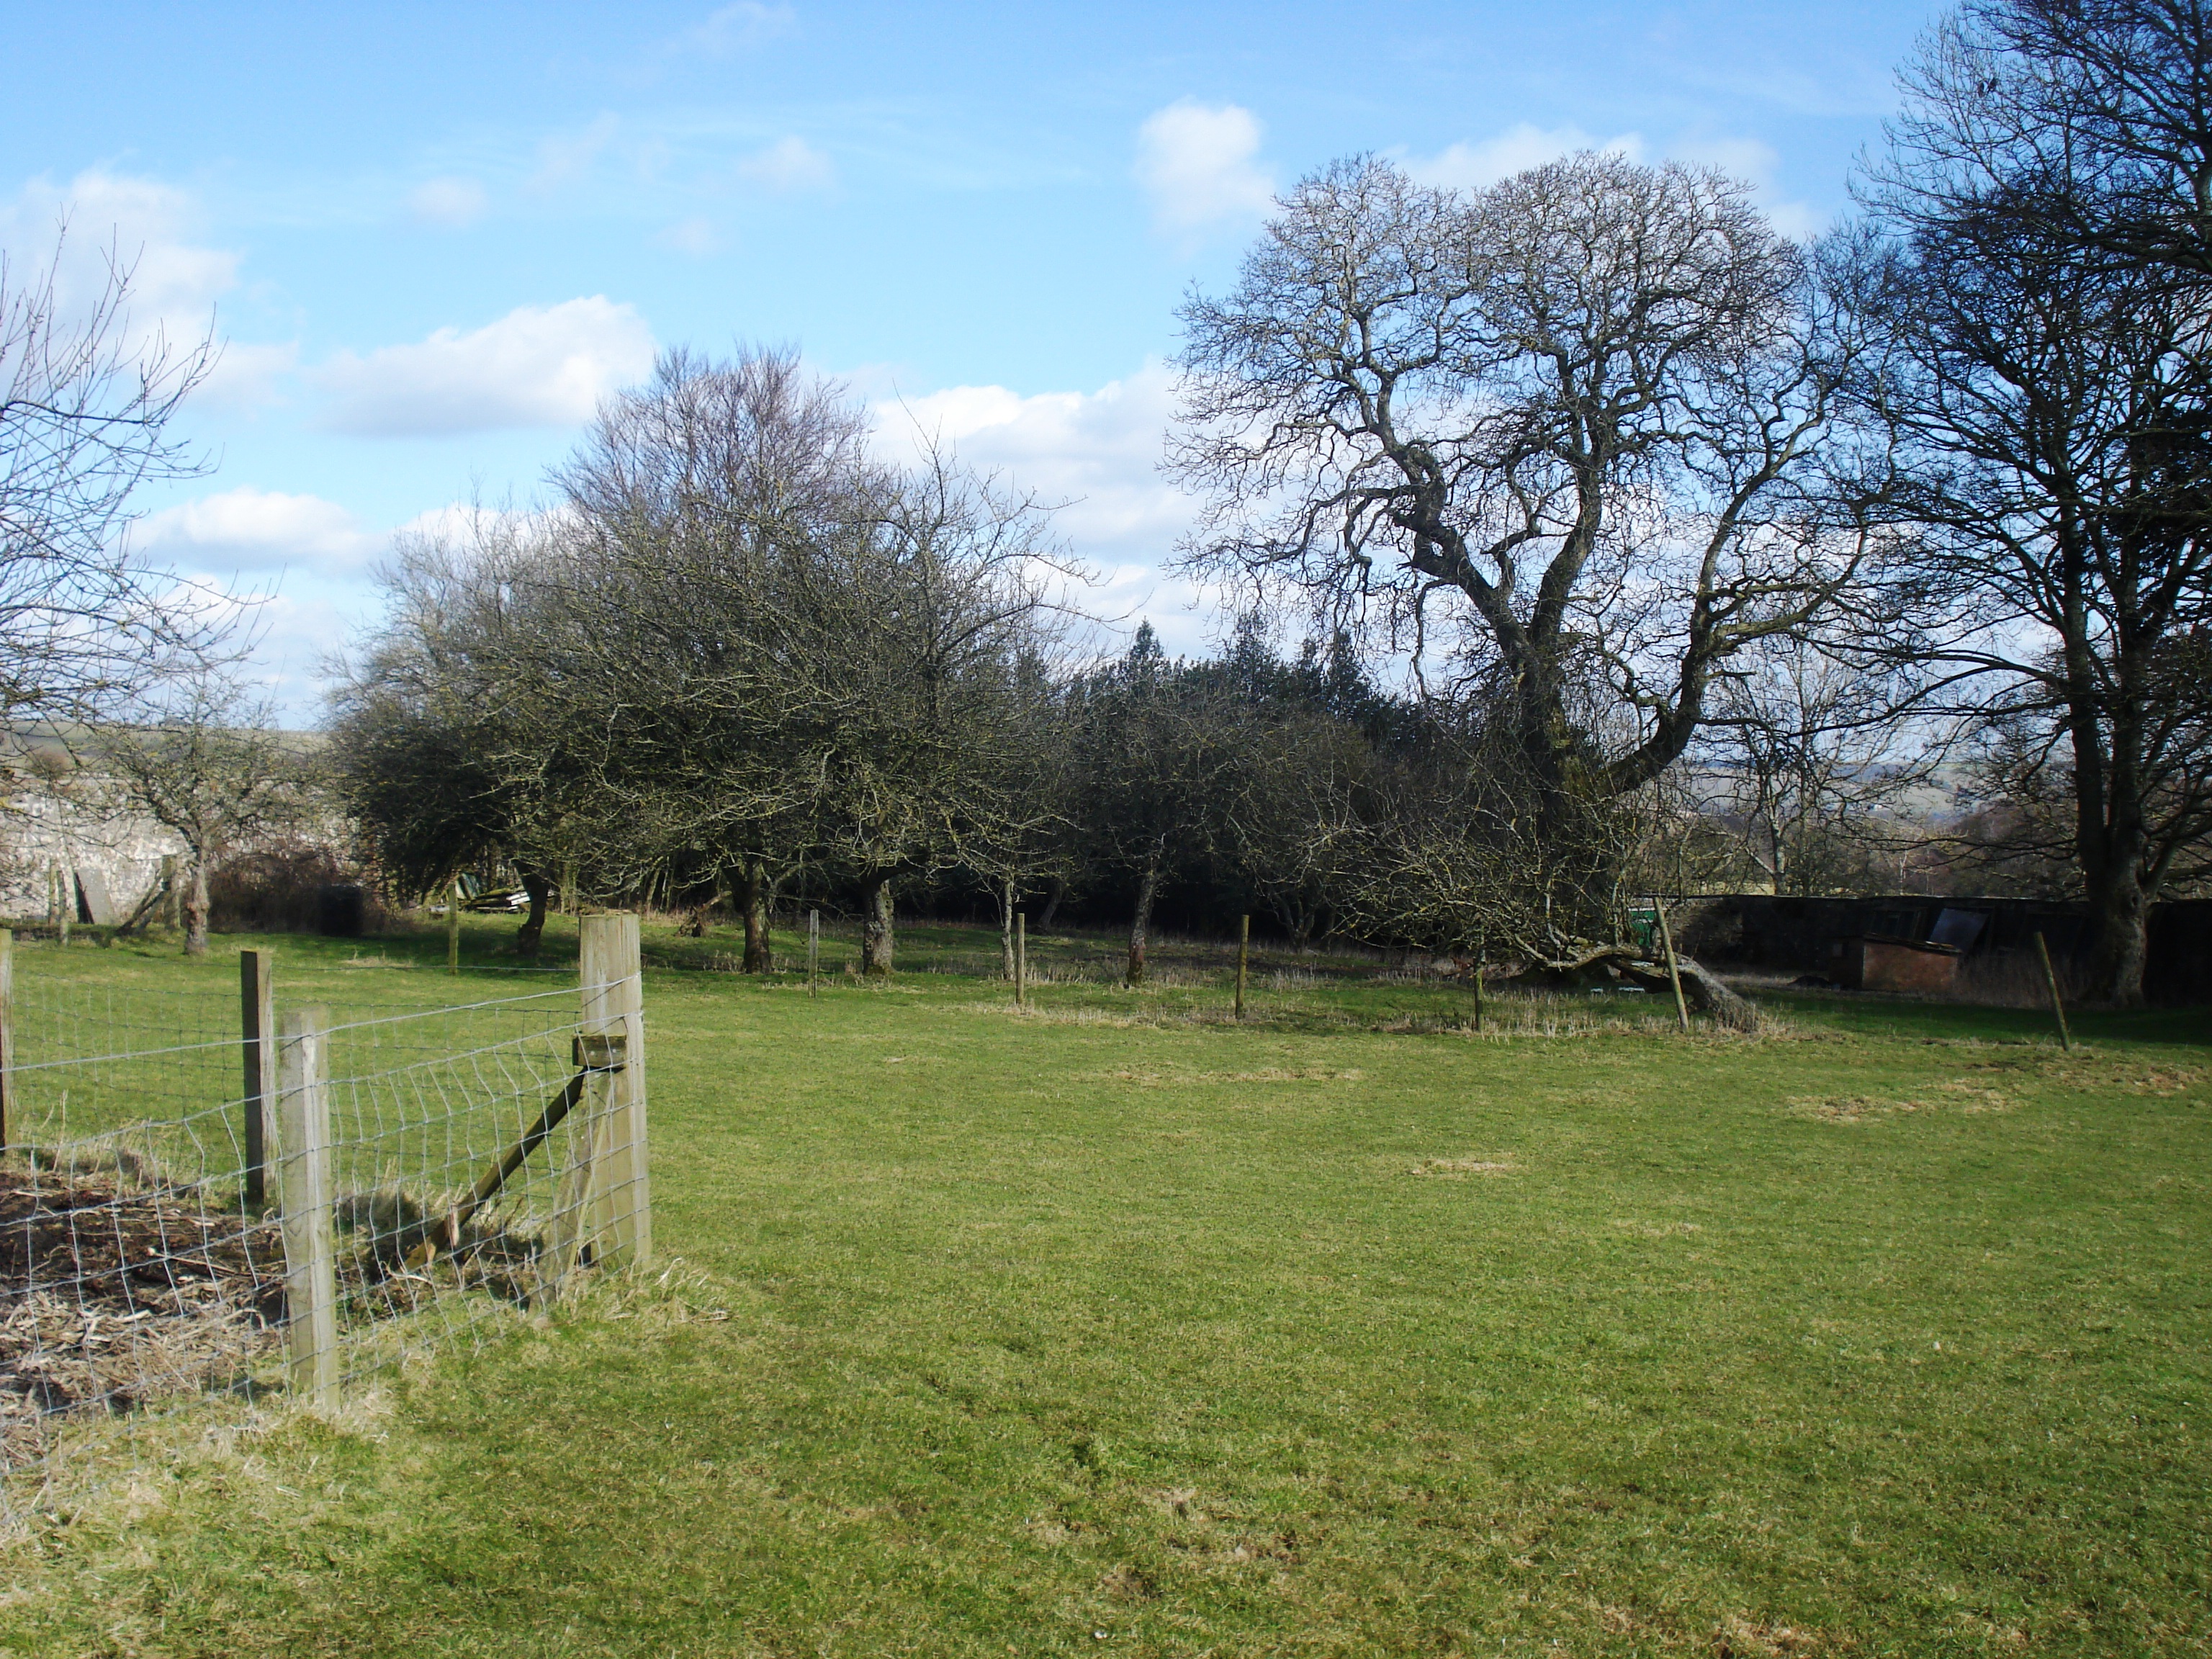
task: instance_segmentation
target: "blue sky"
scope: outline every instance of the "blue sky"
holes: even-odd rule
[[[1060,529],[1103,576],[1094,602],[1117,615],[1151,614],[1174,645],[1202,647],[1212,621],[1163,565],[1188,509],[1155,474],[1181,295],[1226,283],[1273,190],[1340,155],[1379,150],[1437,180],[1472,184],[1588,143],[1717,164],[1752,180],[1784,228],[1809,234],[1846,209],[1848,168],[1893,104],[1893,70],[1940,9],[1918,4],[931,7],[801,3],[312,7],[9,4],[9,97],[0,104],[0,240],[20,268],[43,257],[64,213],[77,264],[111,240],[139,261],[142,318],[188,331],[216,315],[226,356],[185,420],[217,465],[208,476],[147,497],[141,544],[181,568],[273,590],[260,660],[295,719],[313,715],[314,660],[375,615],[369,568],[399,526],[429,523],[467,497],[532,499],[600,394],[641,374],[657,346],[787,342],[880,406],[889,443],[920,426],[1066,507]]]

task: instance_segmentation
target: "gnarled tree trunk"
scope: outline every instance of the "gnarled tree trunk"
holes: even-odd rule
[[[209,942],[210,901],[205,857],[196,853],[191,857],[191,872],[184,905],[185,933],[184,953],[191,957],[205,956]]]
[[[894,908],[890,878],[884,877],[874,881],[870,889],[864,915],[862,941],[862,972],[870,977],[886,977],[893,974],[894,936]]]
[[[517,936],[518,952],[525,957],[535,957],[538,952],[547,915],[551,884],[543,872],[525,866],[520,872],[522,884],[529,899],[529,910]]]
[[[760,974],[769,972],[771,964],[767,903],[767,883],[763,864],[757,859],[747,859],[744,867],[744,946],[742,967],[745,973]]]
[[[1149,925],[1158,885],[1158,868],[1156,861],[1147,865],[1141,877],[1131,930],[1125,984],[1132,988],[1145,982]]]

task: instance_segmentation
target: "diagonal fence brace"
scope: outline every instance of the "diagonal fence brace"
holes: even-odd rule
[[[589,1079],[594,1075],[622,1072],[626,1063],[627,1037],[623,1032],[577,1034],[572,1052],[578,1071],[560,1093],[549,1102],[521,1139],[478,1178],[469,1197],[449,1211],[427,1243],[448,1253],[459,1248],[462,1231],[475,1213],[493,1199],[530,1156],[569,1115],[582,1099]]]

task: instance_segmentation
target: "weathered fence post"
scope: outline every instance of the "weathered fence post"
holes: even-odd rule
[[[73,872],[58,865],[54,872],[58,944],[67,947],[76,910],[75,881]]]
[[[0,1157],[3,1157],[8,1147],[13,1113],[12,1079],[14,1053],[12,1024],[12,930],[0,927]]]
[[[817,974],[818,968],[819,915],[818,908],[810,908],[808,915],[807,979],[810,997],[818,997]]]
[[[606,1158],[594,1161],[594,1182],[600,1200],[592,1210],[601,1236],[608,1240],[605,1258],[614,1266],[639,1265],[650,1258],[652,1245],[644,1028],[642,1012],[639,917],[634,913],[614,913],[582,917],[580,931],[582,1017],[585,1030],[604,1031],[618,1026],[625,1038],[623,1066],[610,1076],[611,1137]]]
[[[332,1230],[328,1085],[327,1010],[314,1006],[286,1015],[279,1030],[280,1164],[289,1372],[291,1388],[319,1407],[334,1403],[339,1380],[336,1326],[336,1281]]]
[[[2070,1033],[2068,1027],[2057,980],[2044,934],[2037,930],[2034,938],[2047,986],[2052,1008],[2057,1024],[2063,1050],[2070,1052]]]
[[[1249,916],[1248,913],[1241,917],[1235,994],[1235,1018],[1240,1022],[1243,1018],[1248,967],[1249,933]]]
[[[598,1171],[610,1152],[611,1138],[611,1069],[625,1062],[625,1038],[620,1031],[580,1032],[575,1042],[575,1059],[581,1071],[575,1087],[577,1101],[584,1111],[582,1133],[570,1142],[582,1145],[581,1155],[573,1161],[558,1189],[555,1212],[538,1261],[539,1284],[534,1300],[541,1308],[559,1301],[599,1221]]]
[[[248,949],[240,952],[240,1018],[242,1066],[242,1127],[244,1203],[251,1213],[265,1208],[266,1121],[270,1103],[277,1093],[276,1024],[273,1008],[273,957],[270,952]]]
[[[1470,969],[1470,975],[1474,996],[1474,1030],[1478,1036],[1484,1031],[1484,1007],[1483,957],[1486,952],[1480,951]]]
[[[1016,912],[1014,919],[1015,926],[1014,979],[1015,1001],[1018,1007],[1026,1006],[1026,924],[1025,912]]]
[[[457,874],[449,885],[447,912],[447,957],[449,975],[458,976],[459,957],[461,883]]]
[[[1680,1029],[1686,1035],[1690,1030],[1690,1021],[1679,969],[1678,961],[1663,902],[1655,898],[1654,908],[1663,945],[1666,962]]]

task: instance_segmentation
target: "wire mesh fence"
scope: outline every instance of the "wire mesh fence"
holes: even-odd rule
[[[644,1158],[643,1034],[634,918],[599,917],[601,948],[586,952],[584,981],[434,1008],[363,1003],[285,1009],[272,1021],[248,984],[240,994],[107,986],[41,976],[0,958],[0,1101],[7,1109],[0,1159],[0,1518],[21,1516],[64,1476],[72,1450],[110,1470],[137,1467],[142,1428],[210,1398],[250,1402],[278,1395],[329,1405],[344,1387],[420,1352],[471,1345],[561,1293],[572,1273],[600,1261],[643,1258],[650,1241]]]

